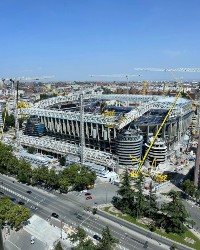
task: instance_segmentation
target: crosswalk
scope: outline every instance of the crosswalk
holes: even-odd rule
[[[22,195],[21,195],[18,193],[4,186],[0,185],[0,188],[18,197],[26,201],[27,203],[30,202],[30,201],[31,200],[26,197]]]

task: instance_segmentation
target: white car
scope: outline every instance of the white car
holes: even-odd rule
[[[31,236],[31,244],[34,244],[35,243],[35,239],[34,236]]]

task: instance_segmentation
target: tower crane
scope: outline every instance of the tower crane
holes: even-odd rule
[[[200,68],[134,68],[134,70],[139,71],[149,71],[164,72],[183,72],[198,73],[196,72],[200,73]]]
[[[140,75],[132,74],[109,74],[111,75],[107,74],[109,75],[88,75],[91,77],[105,77],[120,78],[125,78],[127,83],[127,94],[129,93],[128,89],[128,85],[130,77],[138,77],[139,75],[139,77],[142,75],[138,74]]]

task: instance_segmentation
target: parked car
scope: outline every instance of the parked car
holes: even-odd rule
[[[2,192],[0,192],[0,195],[4,195],[4,193]]]
[[[88,196],[87,195],[86,200],[88,200],[92,199],[92,196]]]
[[[98,241],[101,240],[101,237],[95,234],[94,236],[93,234],[93,238]]]
[[[58,218],[60,216],[56,213],[52,213],[52,215],[51,216],[55,218]]]
[[[33,192],[29,190],[28,189],[27,193],[30,194]]]
[[[34,236],[31,236],[31,244],[34,244],[35,243],[35,239]]]

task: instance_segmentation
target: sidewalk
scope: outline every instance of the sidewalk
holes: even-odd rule
[[[60,223],[58,220],[55,224],[53,220],[49,221],[42,219],[38,216],[34,215],[29,219],[30,223],[28,225],[24,226],[24,229],[36,238],[43,242],[48,246],[50,247],[54,245],[54,243],[58,240],[60,240],[61,235],[61,231],[60,227],[57,227],[58,223],[59,225]],[[62,229],[62,241],[64,246],[66,247],[70,247],[72,246],[71,243],[68,238],[67,234]]]

